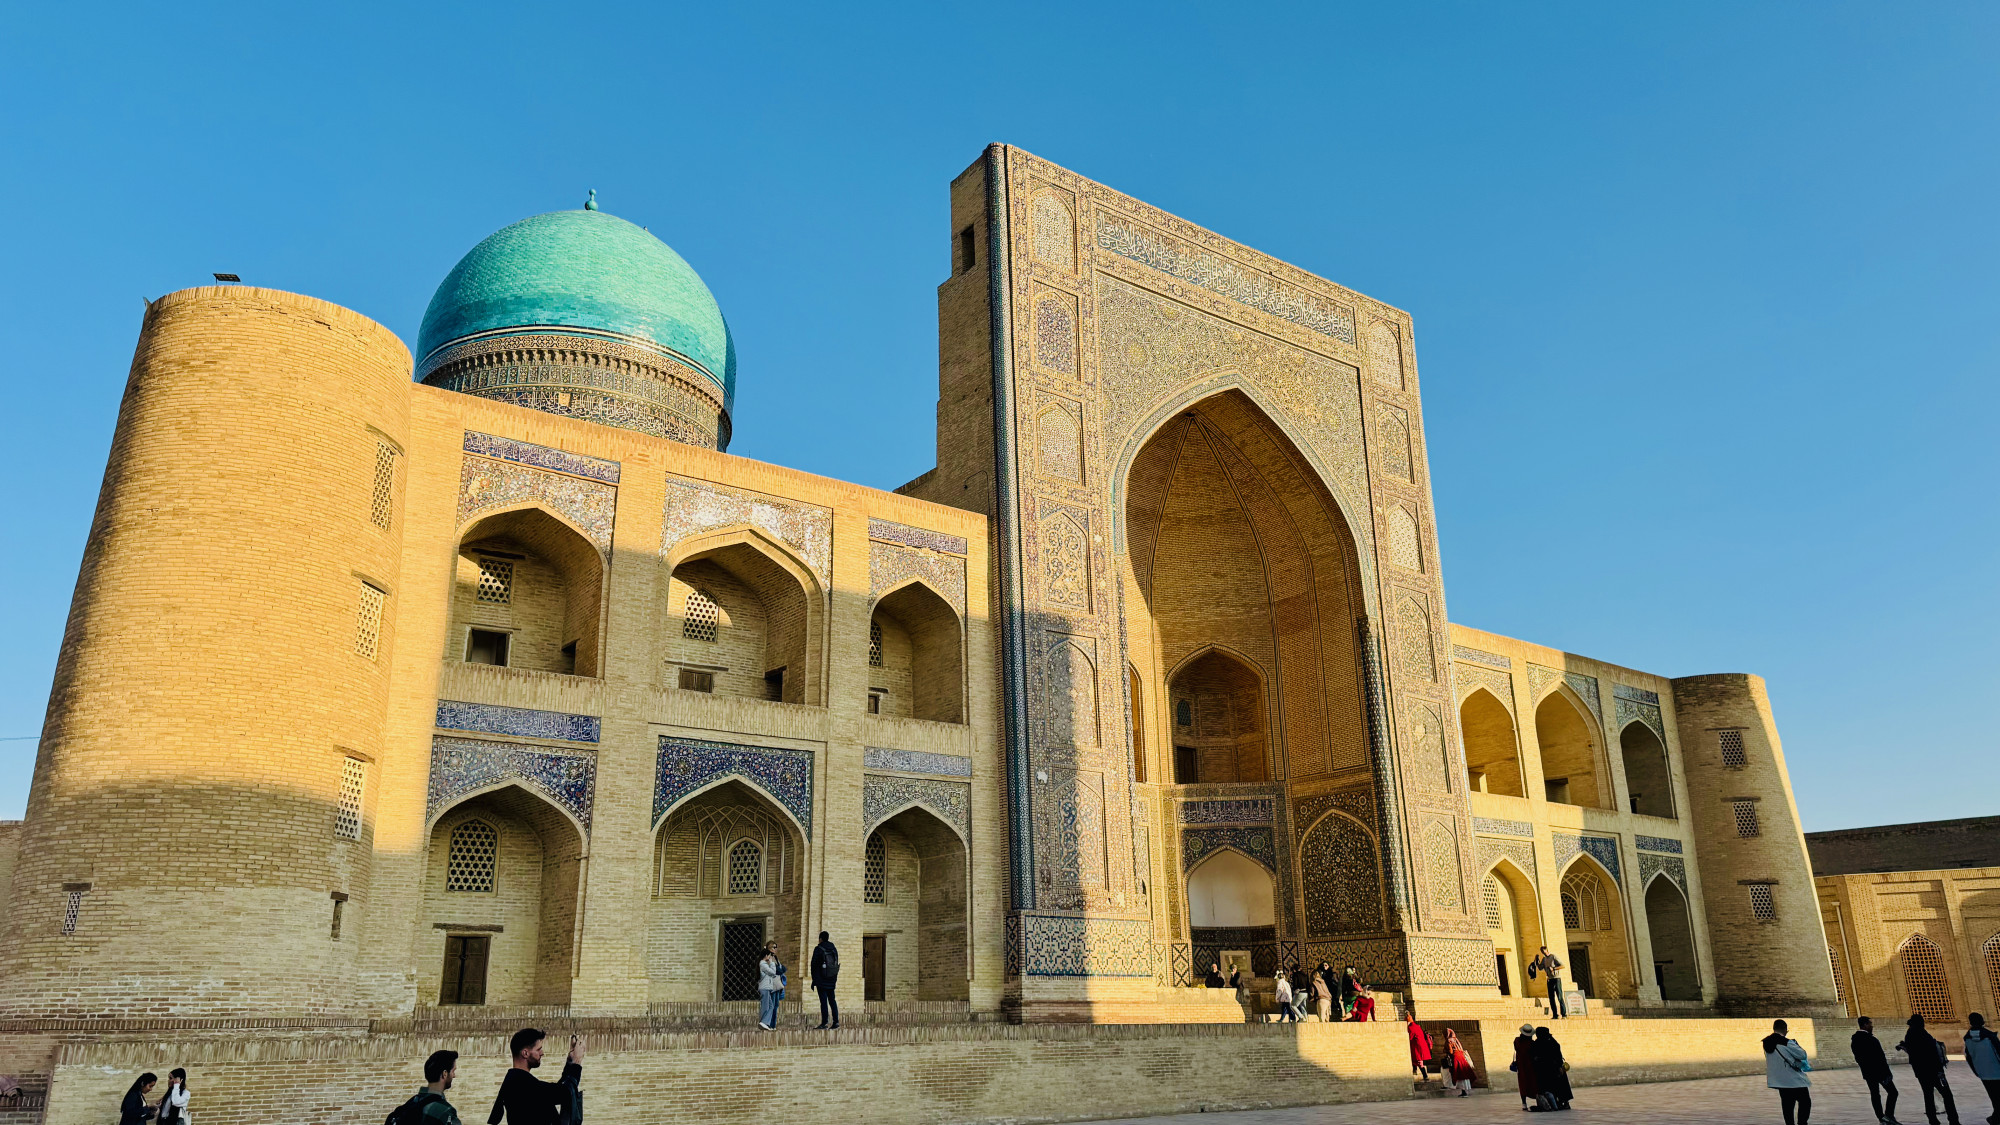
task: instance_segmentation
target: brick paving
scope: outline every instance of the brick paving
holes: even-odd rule
[[[1524,1117],[1510,1083],[1505,1089],[1475,1090],[1470,1098],[1428,1098],[1397,1102],[1178,1115],[1118,1120],[1103,1125],[1329,1125],[1516,1125],[1526,1121],[1548,1121],[1553,1125],[1758,1125],[1782,1122],[1777,1096],[1760,1075],[1674,1082],[1577,1088],[1572,1111],[1555,1117]],[[1856,1069],[1814,1071],[1812,1125],[1876,1125],[1866,1087]],[[1948,1073],[1963,1125],[1979,1125],[1994,1110],[1979,1082],[1956,1061]],[[1906,1066],[1896,1067],[1896,1083],[1901,1094],[1896,1115],[1904,1125],[1922,1125],[1922,1096]]]

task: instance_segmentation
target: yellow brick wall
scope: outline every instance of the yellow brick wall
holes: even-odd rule
[[[2000,866],[1941,870],[1823,876],[1815,878],[1824,938],[1835,963],[1845,1009],[1852,1015],[1870,1015],[1884,1028],[1899,1028],[1922,999],[1942,1037],[1965,1027],[1967,1013],[2000,1014]],[[1935,949],[1937,974],[1923,973],[1915,948],[1920,939]],[[1936,1005],[1940,996],[1949,1018],[1939,1019]],[[1919,992],[1916,977],[1937,982]]]

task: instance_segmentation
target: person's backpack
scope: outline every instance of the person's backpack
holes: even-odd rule
[[[837,974],[840,968],[837,948],[829,943],[826,949],[822,968],[829,974]]]
[[[441,1095],[425,1089],[392,1111],[385,1120],[385,1125],[421,1125],[424,1119],[423,1109],[431,1100],[441,1100]]]

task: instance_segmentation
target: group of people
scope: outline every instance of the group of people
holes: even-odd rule
[[[840,1016],[835,994],[840,967],[838,950],[828,931],[821,931],[809,963],[810,980],[819,1000],[821,1018],[816,1030],[831,1030],[840,1028]],[[784,999],[788,981],[788,969],[779,955],[778,942],[768,942],[758,966],[758,990],[760,1003],[758,1025],[761,1030],[775,1031],[779,1003]]]
[[[1767,1086],[1779,1092],[1782,1116],[1787,1125],[1808,1125],[1812,1107],[1810,1061],[1804,1049],[1789,1036],[1786,1021],[1778,1020],[1762,1044],[1766,1059]],[[1932,1125],[1939,1125],[1938,1102],[1942,1101],[1948,1125],[1960,1125],[1960,1118],[1946,1074],[1948,1060],[1946,1044],[1929,1033],[1923,1015],[1909,1016],[1904,1036],[1894,1049],[1907,1055],[1912,1074],[1923,1095],[1926,1120]],[[1894,1114],[1899,1095],[1887,1055],[1869,1017],[1860,1017],[1849,1044],[1852,1056],[1868,1089],[1873,1113],[1881,1125],[1898,1125]],[[1984,1119],[1991,1125],[2000,1125],[2000,1036],[1987,1027],[1982,1013],[1970,1013],[1963,1043],[1965,1063],[1984,1087],[1994,1111]]]
[[[188,1125],[192,1118],[188,1111],[190,1097],[185,1068],[175,1068],[169,1072],[167,1088],[160,1093],[157,1102],[151,1100],[158,1081],[157,1074],[150,1072],[142,1073],[128,1089],[121,1103],[120,1125],[138,1125],[152,1121],[160,1125]]]
[[[1310,972],[1295,963],[1274,974],[1278,1022],[1303,1022],[1310,1007],[1322,1022],[1368,1022],[1374,1020],[1375,1002],[1372,992],[1349,964],[1338,973],[1324,959]],[[1218,963],[1212,963],[1205,980],[1206,987],[1243,989],[1242,969],[1234,967],[1225,979]]]
[[[1510,1064],[1524,1111],[1555,1111],[1571,1109],[1572,1090],[1567,1077],[1568,1066],[1559,1043],[1548,1028],[1523,1023],[1513,1044],[1514,1057]],[[1427,1079],[1432,1068],[1463,1097],[1470,1096],[1477,1069],[1454,1030],[1447,1027],[1441,1049],[1433,1049],[1431,1037],[1411,1009],[1407,1016],[1406,1028],[1413,1072],[1419,1081]]]

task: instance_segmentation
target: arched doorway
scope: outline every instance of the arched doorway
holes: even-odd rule
[[[1524,968],[1542,943],[1538,914],[1533,910],[1534,890],[1532,881],[1510,861],[1502,860],[1487,872],[1482,881],[1482,912],[1488,938],[1494,942],[1497,969],[1503,992],[1509,996],[1526,997],[1529,985]]]
[[[950,723],[963,722],[963,643],[960,619],[949,603],[922,582],[913,582],[890,592],[877,603],[871,617],[867,672],[870,713]]]
[[[1496,696],[1482,686],[1468,694],[1460,707],[1461,730],[1468,774],[1468,788],[1472,791],[1519,797],[1526,796],[1518,750],[1518,738],[1511,712]]]
[[[651,1000],[660,1001],[755,1000],[756,964],[765,941],[778,941],[781,957],[794,967],[795,982],[810,950],[800,929],[807,872],[802,834],[782,808],[754,787],[734,778],[695,794],[668,812],[656,827],[647,952]]]
[[[1187,873],[1188,923],[1198,976],[1211,964],[1230,960],[1229,954],[1245,954],[1255,975],[1269,975],[1275,968],[1275,882],[1269,870],[1246,854],[1229,846],[1212,851]]]
[[[1559,894],[1569,952],[1569,982],[1582,989],[1587,997],[1602,999],[1632,998],[1634,994],[1624,915],[1618,898],[1618,882],[1589,855],[1580,855],[1567,869],[1561,881]]]
[[[1267,781],[1269,777],[1264,718],[1265,702],[1261,677],[1247,663],[1220,650],[1210,649],[1182,666],[1170,680],[1169,696],[1174,715],[1175,783],[1184,784]]]
[[[470,796],[437,816],[429,833],[422,923],[418,937],[426,951],[420,962],[435,972],[419,979],[420,998],[441,1005],[567,1006],[574,969],[574,938],[586,842],[576,823],[552,803],[516,784]]]
[[[1534,718],[1546,799],[1550,802],[1611,809],[1608,772],[1603,767],[1594,728],[1577,701],[1565,687],[1547,695],[1536,708]]]
[[[573,528],[542,509],[525,508],[484,517],[466,529],[459,544],[451,606],[452,629],[447,637],[447,660],[593,677],[599,675],[600,611],[604,566],[597,548]]]
[[[942,820],[921,806],[912,806],[886,819],[870,833],[864,849],[862,982],[866,998],[878,1000],[968,1000],[968,872],[964,840]]]
[[[819,697],[814,623],[820,595],[807,567],[753,541],[738,541],[700,550],[678,561],[671,572],[666,597],[669,619],[662,635],[664,687],[793,704],[818,703]]]
[[[1688,902],[1678,886],[1663,872],[1653,878],[1646,891],[1645,900],[1648,929],[1652,950],[1654,979],[1663,1000],[1680,1001],[1701,1000],[1701,989]]]
[[[1643,722],[1634,720],[1624,728],[1619,738],[1631,812],[1671,819],[1675,817],[1671,778],[1665,746],[1656,733]]]

